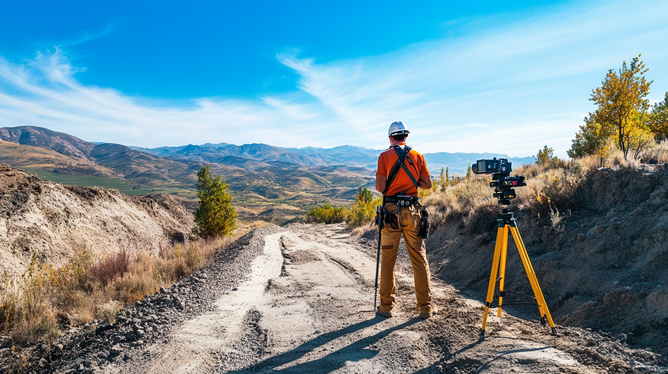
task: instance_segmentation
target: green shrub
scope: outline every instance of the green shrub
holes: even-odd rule
[[[334,223],[338,223],[343,222],[346,218],[347,209],[343,206],[337,207],[333,206],[329,203],[325,203],[325,204],[319,207],[313,209],[307,212],[307,217],[316,222],[328,224]]]
[[[374,220],[376,212],[376,207],[382,204],[382,196],[374,200],[373,193],[365,187],[360,187],[357,193],[355,202],[348,211],[345,219],[347,227],[351,229],[359,227]]]

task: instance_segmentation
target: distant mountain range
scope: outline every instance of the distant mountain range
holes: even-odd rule
[[[276,214],[283,208],[288,218],[295,213],[295,206],[300,212],[324,201],[344,202],[354,198],[358,186],[373,188],[377,157],[383,151],[347,145],[331,148],[284,148],[261,144],[234,145],[225,143],[153,148],[130,147],[118,144],[88,142],[67,134],[32,126],[0,128],[0,162],[24,169],[40,171],[42,176],[57,175],[81,176],[86,183],[91,183],[90,178],[115,178],[135,188],[143,188],[174,193],[193,201],[197,173],[202,165],[211,165],[212,173],[223,176],[235,197],[235,202],[242,215]],[[443,167],[449,167],[450,174],[464,174],[469,164],[481,158],[506,157],[517,167],[534,161],[532,157],[512,158],[500,154],[474,153],[441,153],[424,154],[432,174],[435,178]]]
[[[208,162],[228,164],[230,162],[238,162],[237,157],[255,161],[289,163],[304,166],[318,166],[327,165],[331,166],[344,165],[354,167],[362,167],[375,171],[377,164],[378,155],[383,151],[347,145],[330,148],[317,148],[313,147],[297,148],[284,148],[260,144],[248,144],[240,146],[224,143],[218,144],[190,145],[175,147],[146,148],[132,147],[132,148],[163,157],[185,160],[194,160]],[[506,158],[513,163],[515,167],[534,163],[534,157],[510,157],[504,154],[484,153],[453,153],[442,152],[438,153],[425,153],[424,155],[432,175],[440,174],[440,168],[448,167],[451,174],[464,174],[469,166],[479,159]]]

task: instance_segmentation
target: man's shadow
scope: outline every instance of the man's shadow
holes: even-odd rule
[[[472,349],[484,341],[484,337],[478,337],[477,340],[464,347],[463,347],[456,351],[451,353],[449,352],[445,353],[443,357],[438,361],[432,364],[428,367],[421,369],[415,372],[415,374],[422,373],[432,373],[435,368],[447,362],[451,358],[469,350]]]
[[[270,357],[254,365],[229,373],[242,373],[261,370],[272,369],[273,371],[289,373],[293,372],[297,373],[333,371],[343,366],[348,361],[356,361],[373,358],[379,351],[367,348],[395,331],[400,330],[421,321],[419,318],[413,318],[403,323],[381,331],[374,335],[359,340],[316,360],[302,363],[288,368],[280,369],[276,368],[299,359],[308,353],[340,337],[372,326],[384,321],[384,317],[377,316],[372,319],[363,321],[340,330],[326,333],[312,339],[289,351],[276,356]]]

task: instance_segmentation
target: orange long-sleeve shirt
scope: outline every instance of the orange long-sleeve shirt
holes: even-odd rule
[[[385,196],[391,196],[403,192],[407,195],[416,196],[418,195],[417,189],[404,169],[400,168],[396,177],[385,194]],[[406,156],[413,161],[414,167],[407,160],[403,161],[417,182],[422,177],[430,175],[423,155],[413,149]],[[398,156],[392,147],[379,155],[378,164],[376,175],[388,178],[390,170],[398,160]]]

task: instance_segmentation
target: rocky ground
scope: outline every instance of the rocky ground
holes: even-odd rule
[[[355,238],[341,225],[295,225],[284,228],[271,226],[254,231],[220,254],[215,264],[161,292],[133,305],[121,313],[115,325],[93,323],[65,334],[53,349],[35,349],[27,372],[88,373],[198,373],[261,372],[418,373],[530,372],[615,373],[666,372],[666,363],[661,356],[645,349],[633,349],[623,340],[603,332],[573,327],[558,326],[558,333],[553,335],[537,321],[505,314],[501,318],[491,315],[484,340],[479,335],[482,313],[481,301],[464,298],[456,289],[437,278],[433,279],[434,300],[440,311],[428,321],[417,318],[410,266],[405,251],[401,251],[398,273],[398,304],[393,318],[385,319],[372,313],[375,242],[374,236]],[[11,355],[5,349],[2,356]]]
[[[637,168],[603,168],[588,174],[585,181],[575,191],[569,210],[560,211],[560,220],[555,224],[547,217],[539,218],[513,206],[524,242],[551,311],[556,323],[604,331],[636,348],[650,348],[663,355],[668,355],[668,246],[666,238],[668,227],[668,165],[642,165]],[[467,231],[458,219],[441,225],[428,237],[427,246],[431,251],[431,267],[441,279],[466,292],[466,296],[483,300],[487,290],[496,236],[496,217],[492,216],[489,223],[475,232]],[[506,290],[528,294],[532,293],[513,239],[509,239]],[[513,311],[528,316],[536,316],[535,307],[518,307]]]
[[[33,256],[37,255],[44,263],[62,266],[73,256],[74,249],[89,248],[95,256],[103,256],[123,249],[131,253],[138,251],[157,253],[161,247],[166,247],[175,242],[184,241],[191,232],[193,225],[193,215],[185,209],[181,203],[169,195],[127,196],[115,190],[81,187],[69,187],[42,180],[35,176],[5,165],[0,165],[0,249],[0,272],[19,273],[23,272]]]

